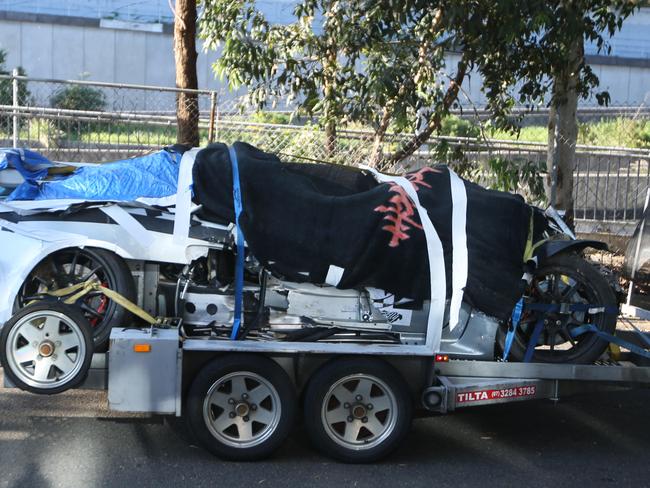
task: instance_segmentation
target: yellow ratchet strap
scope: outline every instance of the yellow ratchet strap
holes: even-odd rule
[[[529,227],[525,250],[524,249],[523,262],[525,263],[532,259],[534,253],[537,248],[549,239],[543,239],[533,244],[534,217],[534,212],[531,208]]]
[[[93,291],[99,291],[107,297],[130,312],[139,317],[151,325],[155,325],[161,323],[160,319],[155,318],[143,309],[126,298],[117,292],[109,289],[103,286],[96,280],[88,280],[88,281],[80,283],[64,288],[46,292],[48,296],[59,297],[67,297],[62,301],[67,304],[72,304],[87,294]]]

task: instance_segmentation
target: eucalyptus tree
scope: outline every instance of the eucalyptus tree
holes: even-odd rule
[[[600,104],[608,101],[608,93],[596,93],[598,78],[585,60],[582,48],[584,41],[593,42],[600,51],[609,52],[608,40],[637,6],[636,2],[618,0],[299,0],[294,7],[294,20],[287,24],[272,24],[256,6],[254,0],[204,0],[200,31],[208,49],[223,49],[213,68],[233,86],[246,85],[249,101],[262,108],[273,99],[290,98],[297,109],[309,115],[317,115],[327,132],[329,145],[333,143],[336,127],[354,123],[375,128],[375,148],[371,161],[387,168],[409,156],[441,129],[442,121],[458,103],[463,81],[470,75],[480,77],[492,126],[517,132],[518,119],[509,115],[514,105],[564,107],[571,94],[584,98],[594,95]],[[381,154],[379,149],[388,129],[411,135],[403,145],[388,154]],[[572,168],[562,165],[560,179]]]

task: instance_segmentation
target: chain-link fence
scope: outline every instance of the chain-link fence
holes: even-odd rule
[[[50,159],[64,161],[106,161],[127,157],[175,143],[177,134],[176,98],[182,95],[187,104],[189,115],[198,124],[201,144],[206,144],[214,129],[216,93],[202,90],[179,90],[174,88],[64,80],[33,79],[20,76],[0,75],[0,145],[26,147],[40,151]]]
[[[176,106],[178,97],[186,104],[188,116],[199,126],[200,146],[212,141],[232,142],[242,140],[279,155],[285,159],[327,161],[350,165],[373,164],[407,144],[414,136],[388,133],[379,136],[366,128],[338,130],[334,133],[323,131],[316,121],[290,117],[288,112],[257,112],[244,110],[236,97],[211,91],[80,81],[37,79],[14,75],[0,75],[0,145],[32,148],[57,161],[106,161],[129,157],[176,142],[178,125]],[[581,124],[578,140],[584,143],[576,146],[574,185],[575,214],[579,231],[585,233],[606,233],[614,237],[627,238],[640,217],[650,178],[650,126],[647,106],[598,108],[590,107],[579,110],[580,121],[602,121],[598,124]],[[547,143],[492,139],[474,134],[473,137],[443,136],[432,138],[390,169],[398,172],[446,161],[462,175],[486,185],[499,188],[500,182],[510,179],[510,189],[518,191],[535,200],[540,195],[540,183],[546,165]],[[480,109],[458,115],[479,125],[486,116]],[[548,119],[548,113],[542,110],[524,116],[524,126],[537,118]],[[593,145],[604,140],[610,144]]]

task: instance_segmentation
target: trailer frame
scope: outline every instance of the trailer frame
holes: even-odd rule
[[[306,347],[302,344],[276,344],[269,342],[181,339],[176,330],[150,327],[142,329],[113,329],[110,353],[97,356],[84,387],[108,388],[110,408],[118,411],[145,412],[181,416],[184,389],[202,364],[217,356],[233,353],[260,354],[274,359],[292,376],[297,388],[302,389],[309,379],[313,364],[320,364],[335,358],[354,355],[380,359],[399,367],[400,363],[408,362],[413,377],[409,378],[413,397],[419,401],[419,407],[434,413],[448,413],[460,408],[538,399],[558,400],[562,394],[616,387],[642,387],[650,385],[650,367],[641,364],[630,354],[619,360],[590,365],[503,362],[451,359],[440,361],[442,355],[414,356],[394,351],[378,353],[374,347],[367,351],[362,346],[351,344],[347,347],[330,348]],[[418,363],[423,366],[415,373],[412,365]],[[295,368],[303,367],[305,374],[299,375]],[[149,345],[148,353],[136,352],[137,348],[145,351]],[[414,385],[424,385],[419,392]],[[148,394],[143,402],[143,392]],[[174,401],[169,403],[170,393]]]
[[[445,355],[416,356],[389,349],[389,353],[355,344],[342,348],[314,347],[310,349],[304,345],[275,343],[263,345],[254,341],[232,341],[183,337],[181,326],[113,328],[108,353],[94,353],[86,379],[78,388],[108,390],[108,408],[113,411],[188,418],[188,391],[201,372],[222,359],[226,361],[234,356],[263,356],[273,361],[287,373],[298,396],[302,397],[319,370],[330,364],[352,358],[361,358],[376,364],[387,364],[396,371],[408,390],[417,409],[425,415],[447,414],[463,408],[545,399],[557,402],[561,397],[583,392],[610,392],[624,388],[647,387],[650,383],[650,367],[627,353],[619,360],[590,365],[564,364],[520,363],[458,359],[450,359]],[[5,387],[13,386],[5,374]],[[332,454],[340,459],[357,462],[340,455]],[[225,457],[237,460],[229,453]]]

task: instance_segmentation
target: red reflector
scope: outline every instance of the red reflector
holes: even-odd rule
[[[449,356],[445,354],[436,354],[435,357],[435,362],[448,362],[449,360]]]

